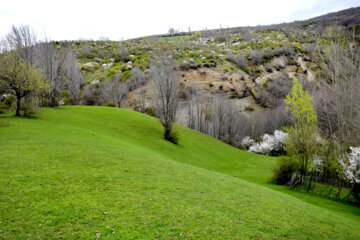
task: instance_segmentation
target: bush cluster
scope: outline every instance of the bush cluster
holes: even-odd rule
[[[271,182],[276,184],[283,185],[287,184],[291,179],[291,178],[295,172],[299,169],[299,165],[297,160],[291,157],[283,156],[277,161],[277,165],[273,168],[273,176],[271,180]]]

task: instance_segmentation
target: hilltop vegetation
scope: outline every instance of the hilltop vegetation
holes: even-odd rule
[[[155,238],[162,239],[222,239],[227,238],[258,239],[359,239],[359,209],[309,195],[305,195],[306,202],[292,196],[292,192],[281,189],[271,189],[264,185],[271,173],[270,169],[276,159],[241,151],[203,134],[177,125],[182,139],[177,146],[163,139],[161,125],[156,119],[128,110],[100,107],[62,107],[57,109],[45,108],[32,118],[16,118],[8,115],[2,118],[8,125],[0,128],[0,165],[1,177],[0,237],[7,239],[29,238],[42,239],[46,238],[59,239],[90,238],[129,239]]]

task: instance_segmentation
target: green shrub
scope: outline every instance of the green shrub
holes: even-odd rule
[[[63,99],[64,103],[64,105],[71,105],[71,102],[69,97],[67,96],[66,95]]]
[[[152,108],[148,107],[147,109],[146,107],[146,114],[148,114],[150,116],[155,116],[155,112]]]
[[[167,140],[175,144],[178,144],[179,138],[179,133],[176,131],[172,130],[170,133],[169,138]]]
[[[110,76],[114,76],[115,73],[118,69],[115,67],[110,67],[107,71],[109,75]]]
[[[278,161],[276,166],[272,169],[274,174],[271,180],[271,182],[275,183],[276,184],[283,185],[287,183],[291,178],[294,172],[298,170],[299,168],[299,164],[297,160],[293,157],[280,157]]]
[[[256,66],[254,69],[255,73],[261,73],[261,69],[260,68]]]
[[[245,111],[252,112],[255,110],[252,106],[246,106],[245,109]]]
[[[110,101],[109,100],[106,104],[107,107],[116,107],[116,104],[114,102]]]
[[[217,64],[216,60],[213,60],[213,59],[209,61],[210,63],[211,68],[212,67],[216,67],[217,65]]]
[[[263,85],[266,89],[268,84],[268,83],[274,80],[270,77],[269,78],[268,77]]]
[[[71,98],[69,93],[68,92],[64,92],[63,91],[62,96],[63,105],[71,105]]]
[[[205,63],[204,62],[203,67],[208,68],[212,67],[211,66],[210,63]]]
[[[28,98],[24,98],[21,107],[21,109],[24,113],[24,117],[28,117],[32,115],[37,113],[37,105],[34,99]]]
[[[125,81],[131,78],[131,74],[130,71],[126,70],[128,71],[122,72],[122,77],[123,81]]]
[[[10,111],[10,110],[14,104],[15,103],[15,99],[14,96],[11,95],[6,97],[0,102],[0,113],[3,112],[5,112]]]

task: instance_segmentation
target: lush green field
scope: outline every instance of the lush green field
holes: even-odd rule
[[[56,109],[43,109],[33,118],[16,118],[9,115],[0,117],[0,239],[95,239],[98,230],[100,238],[121,239],[330,239],[360,239],[360,212],[358,208],[303,193],[293,192],[283,187],[266,184],[276,159],[244,152],[207,136],[180,126],[176,127],[180,134],[180,144],[175,145],[164,140],[162,136],[162,127],[156,119],[129,110],[101,107],[63,107]]]

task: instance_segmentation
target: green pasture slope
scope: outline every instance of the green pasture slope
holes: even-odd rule
[[[176,125],[181,136],[178,146],[166,141],[162,138],[162,126],[155,118],[124,109],[101,107],[72,106],[55,109],[41,109],[37,115],[31,118],[16,118],[9,114],[0,116],[0,239],[97,239],[193,239],[360,239],[360,212],[359,208],[301,193],[297,193],[266,183],[276,159],[239,150],[201,133]]]

